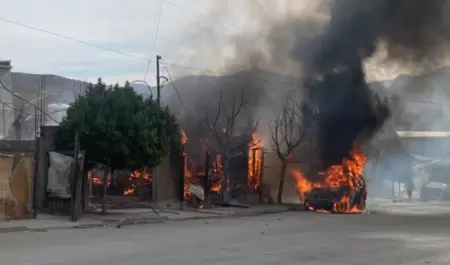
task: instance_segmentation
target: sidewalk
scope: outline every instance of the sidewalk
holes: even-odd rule
[[[151,209],[110,209],[105,215],[99,212],[87,213],[82,216],[81,220],[75,222],[71,222],[68,216],[59,216],[44,214],[39,214],[38,219],[14,220],[0,222],[0,233],[29,232],[44,232],[52,230],[75,229],[84,229],[110,226],[114,226],[118,228],[129,225],[140,224],[161,223],[170,221],[174,222],[179,221],[206,219],[234,218],[241,217],[258,216],[268,214],[273,214],[291,211],[301,210],[296,207],[288,205],[262,205],[249,208],[225,207],[216,207],[212,209],[195,209],[191,208],[177,209],[156,209],[156,213]]]
[[[401,201],[389,199],[377,198],[370,198],[367,202],[367,207],[369,212],[376,213],[391,214],[412,216],[423,215],[450,215],[450,202],[434,201],[424,202],[417,200],[405,200]]]

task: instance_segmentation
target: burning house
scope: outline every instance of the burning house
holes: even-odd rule
[[[170,102],[174,108],[182,105],[190,106],[178,116],[189,140],[185,146],[186,162],[185,177],[200,185],[203,178],[209,181],[214,190],[226,191],[232,184],[228,182],[228,167],[234,158],[232,150],[228,147],[221,151],[225,141],[241,137],[248,138],[239,150],[248,150],[250,135],[255,134],[265,141],[268,137],[266,131],[248,126],[258,117],[267,118],[268,109],[278,104],[279,99],[271,98],[273,94],[285,95],[288,89],[301,90],[302,98],[320,113],[312,129],[311,138],[312,152],[290,171],[294,180],[299,199],[314,211],[348,213],[364,211],[367,189],[363,174],[365,164],[373,152],[370,144],[391,113],[391,108],[369,86],[367,79],[374,77],[367,66],[375,58],[384,54],[385,60],[399,65],[418,66],[425,60],[438,60],[450,39],[447,28],[442,21],[446,4],[444,0],[416,1],[403,0],[393,1],[350,0],[346,1],[331,0],[305,7],[297,1],[290,6],[286,16],[273,19],[250,7],[251,25],[258,24],[257,28],[267,35],[259,39],[261,34],[241,33],[230,37],[232,53],[221,53],[220,44],[196,31],[190,37],[194,58],[204,64],[216,65],[220,54],[225,58],[219,68],[223,74],[219,77],[198,77],[189,92],[181,91],[184,104]],[[245,89],[246,109],[237,120],[239,129],[231,132],[228,127],[240,89]],[[223,15],[226,19],[228,9],[219,0],[213,3],[217,16]],[[223,92],[229,97],[220,103],[203,102],[205,98],[216,99]],[[273,73],[293,76],[282,80],[275,78]],[[205,49],[198,49],[199,45],[207,38]],[[264,178],[278,178],[277,174],[271,175],[264,174]],[[302,8],[310,13],[294,13]],[[270,150],[271,143],[264,141],[265,147]],[[207,32],[225,30],[219,27]],[[210,24],[202,20],[200,25]],[[245,174],[248,182],[248,167]],[[185,87],[177,82],[177,87]],[[199,79],[207,80],[200,84]],[[207,157],[204,150],[209,150]]]
[[[93,203],[100,203],[104,191],[106,190],[108,197],[112,204],[117,204],[118,207],[132,203],[137,200],[142,201],[148,201],[152,199],[152,179],[151,170],[147,170],[145,169],[132,171],[128,170],[115,170],[112,175],[110,172],[107,177],[108,181],[105,190],[104,184],[105,171],[101,167],[88,172],[89,194],[91,194]]]
[[[198,149],[190,152],[188,148],[184,154],[184,200],[191,200],[193,196],[209,203],[229,203],[230,199],[240,203],[248,203],[252,196],[261,199],[260,182],[261,184],[264,149],[261,142],[254,133],[249,136],[240,137],[239,142],[247,142],[247,145],[240,146],[227,160],[227,165],[224,164],[223,154],[214,150],[208,145],[209,141],[205,139],[201,139],[198,143]],[[189,141],[185,133],[183,133],[184,142],[185,146]]]

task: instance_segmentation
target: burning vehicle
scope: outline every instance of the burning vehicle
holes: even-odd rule
[[[365,208],[365,202],[367,194],[365,186],[352,189],[347,187],[329,188],[324,188],[318,187],[313,189],[305,194],[305,200],[304,204],[306,208],[312,211],[323,211],[331,213],[357,213],[362,212]]]
[[[299,169],[292,170],[292,176],[296,182],[296,190],[298,195],[303,202],[307,210],[316,212],[329,213],[360,213],[364,212],[367,195],[367,186],[362,174],[366,158],[355,145],[351,153],[350,157],[343,158],[342,164],[331,166],[327,171],[321,172],[312,180],[308,179]]]

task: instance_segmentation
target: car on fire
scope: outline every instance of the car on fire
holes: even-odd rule
[[[367,190],[365,185],[355,188],[343,187],[331,188],[325,187],[327,188],[318,187],[314,188],[310,191],[305,194],[305,201],[304,201],[306,209],[313,211],[317,211],[333,213],[351,213],[360,212],[365,210],[365,206],[367,195]]]

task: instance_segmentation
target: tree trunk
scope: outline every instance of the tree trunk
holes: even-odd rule
[[[223,177],[221,185],[222,201],[223,203],[227,203],[229,202],[228,185],[229,181],[228,168],[228,157],[223,157]]]
[[[205,158],[205,164],[204,166],[205,170],[204,175],[205,173],[203,186],[204,190],[204,203],[203,201],[204,208],[210,208],[209,196],[210,190],[209,176],[210,162],[210,154],[207,152],[206,151]]]
[[[141,169],[139,182],[138,191],[138,200],[143,201],[145,198],[145,186],[144,173],[145,175],[148,171],[147,167],[143,167],[145,168]]]
[[[284,159],[283,159],[282,163],[280,179],[278,193],[277,200],[277,204],[282,204],[283,191],[284,189],[285,174],[287,166],[287,164]]]
[[[107,209],[107,194],[108,182],[109,168],[107,165],[104,170],[103,183],[102,203],[102,213],[106,213]]]

